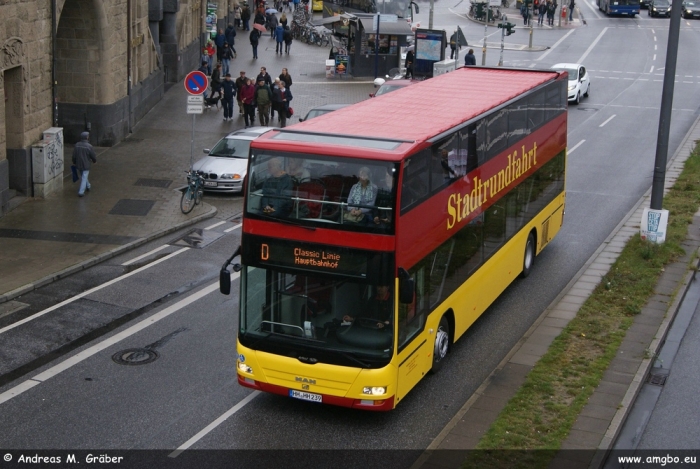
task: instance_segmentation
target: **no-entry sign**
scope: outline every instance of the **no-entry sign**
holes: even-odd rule
[[[200,95],[204,93],[208,86],[208,80],[207,76],[203,73],[199,71],[193,71],[188,73],[184,81],[184,85],[188,93],[195,95]]]

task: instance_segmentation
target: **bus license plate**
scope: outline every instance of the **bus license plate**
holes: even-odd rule
[[[322,395],[316,394],[294,390],[289,390],[289,396],[295,398],[308,401],[315,402],[322,402]]]
[[[217,182],[205,181],[204,184],[204,186],[211,187],[215,187],[217,186]]]

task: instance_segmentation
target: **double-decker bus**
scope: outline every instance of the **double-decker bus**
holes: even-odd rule
[[[272,130],[251,143],[245,195],[240,266],[240,307],[236,368],[241,386],[311,401],[376,411],[393,409],[429,371],[438,371],[451,347],[516,277],[528,275],[539,252],[556,236],[564,219],[567,130],[567,76],[565,72],[466,67],[283,129]],[[222,270],[222,291],[230,290],[229,259]]]
[[[627,15],[633,17],[640,13],[640,0],[596,0],[599,10],[602,11],[608,15]]]

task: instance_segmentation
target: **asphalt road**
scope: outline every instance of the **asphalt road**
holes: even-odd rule
[[[16,386],[34,387],[0,405],[0,448],[71,448],[168,449],[254,449],[349,448],[424,449],[594,252],[644,192],[651,186],[668,26],[668,20],[600,18],[588,4],[582,4],[589,26],[571,30],[536,31],[535,43],[553,47],[543,53],[505,51],[505,66],[545,68],[559,62],[584,62],[592,76],[591,96],[569,109],[569,150],[566,217],[563,230],[538,258],[529,278],[516,281],[459,342],[440,373],[424,379],[392,413],[374,414],[311,404],[271,395],[253,393],[237,385],[234,368],[237,321],[237,280],[229,297],[218,294],[215,283],[219,267],[240,241],[240,229],[232,218],[240,211],[240,197],[207,196],[207,200],[220,207],[219,219],[207,221],[200,229],[224,221],[206,232],[222,235],[201,249],[192,248],[164,259],[184,246],[172,245],[138,262],[149,268],[68,305],[78,322],[94,314],[112,314],[135,309],[142,313],[130,322],[0,388],[0,394]],[[671,156],[697,115],[700,107],[700,70],[695,56],[700,45],[700,23],[683,21],[669,152]],[[174,234],[33,294],[36,309],[128,271],[122,263],[177,239]],[[483,28],[453,14],[446,3],[435,4],[435,26],[461,25],[470,44],[483,35]],[[164,102],[138,130],[144,139],[154,128],[174,135],[188,129],[186,120],[157,117],[169,105]],[[149,364],[131,366],[116,364],[112,358],[116,352],[150,345],[160,356]],[[325,102],[355,102],[366,92],[350,84],[324,88]],[[72,325],[52,323],[48,319],[37,326],[46,341]],[[201,147],[221,133],[219,116],[197,138]],[[296,96],[309,96],[309,102],[322,100],[310,85],[295,82]],[[495,65],[499,54],[489,49],[486,64]],[[199,433],[228,411],[230,415],[204,433]],[[527,35],[519,32],[508,40],[527,43]],[[299,116],[307,111],[300,101],[294,108]],[[427,23],[427,3],[419,18]],[[147,261],[158,258],[163,261],[152,265]]]

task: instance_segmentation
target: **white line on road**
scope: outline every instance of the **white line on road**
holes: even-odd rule
[[[654,66],[651,66],[651,68],[649,74],[653,73],[654,69]]]
[[[652,27],[651,31],[654,35],[655,33],[655,31]]]
[[[170,245],[163,245],[159,247],[154,249],[153,250],[146,253],[121,264],[123,266],[127,266],[132,264],[140,260],[164,249],[168,247]]]
[[[227,222],[224,220],[209,226],[203,229],[205,230],[209,230],[221,225]]]
[[[241,409],[261,393],[259,391],[253,391],[246,397],[199,432],[174,451],[167,456],[171,458],[175,458],[184,451],[186,450],[234,414]]]
[[[88,348],[24,382],[0,394],[0,405],[30,389],[38,384],[51,378],[107,348],[119,342],[167,317],[198,300],[218,289],[219,285],[218,280],[201,290],[149,317],[123,331]],[[241,274],[235,273],[230,276],[232,280],[237,279]]]
[[[224,230],[225,233],[227,233],[231,231],[235,230],[241,227],[242,226],[242,222],[241,224],[238,224],[231,228]]]
[[[74,296],[42,311],[0,329],[0,334],[1,334],[30,321],[46,314],[54,310],[104,288],[145,270],[190,249],[190,248],[185,247],[147,265],[102,284],[84,292]]]
[[[567,151],[567,153],[568,155],[572,153],[574,151],[587,140],[584,139],[577,143],[577,144]]]
[[[653,56],[653,60],[655,61],[657,56],[655,53]],[[652,65],[652,69],[653,71],[653,67]]]
[[[617,116],[614,114],[605,121],[601,124],[600,123],[599,127],[603,127],[604,126],[614,118]]]
[[[605,27],[584,53],[579,59],[576,63],[584,63],[584,61],[587,56],[592,50],[602,37],[609,28]]]
[[[654,37],[654,41],[656,42],[657,41],[657,37],[655,35]]]
[[[533,60],[539,61],[543,59],[553,50],[560,44],[570,35],[574,32],[575,32],[575,29],[572,29],[561,38],[549,49],[545,52],[539,57]]]

